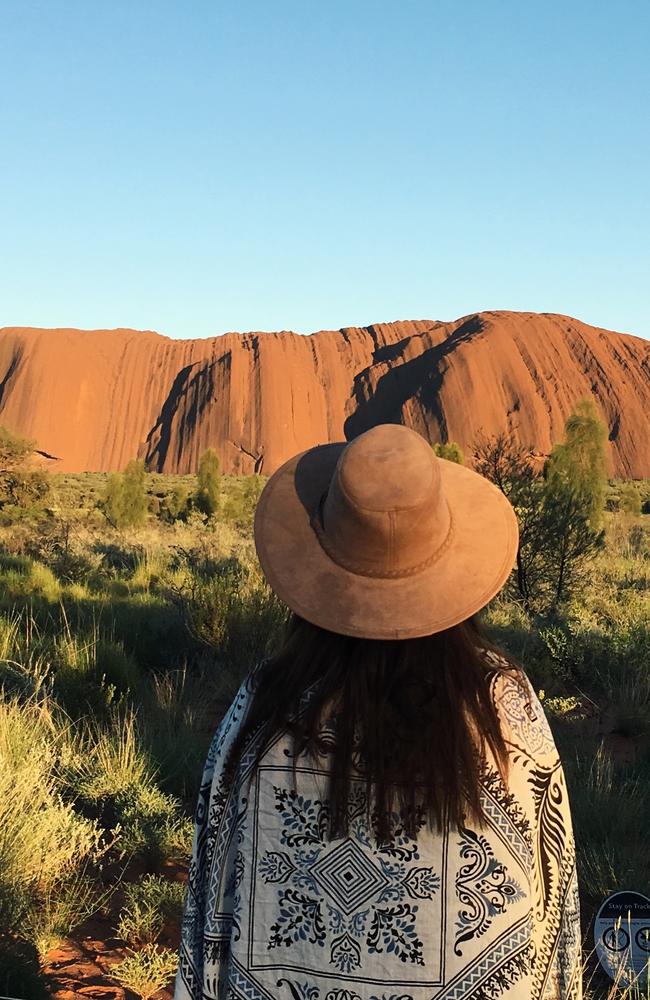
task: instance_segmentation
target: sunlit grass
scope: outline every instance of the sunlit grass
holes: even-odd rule
[[[169,916],[165,896],[170,883],[159,874],[162,862],[189,857],[196,788],[211,733],[246,670],[276,643],[286,612],[266,587],[255,557],[250,528],[256,484],[224,480],[221,517],[209,519],[197,514],[168,524],[151,519],[143,529],[113,532],[92,507],[102,488],[103,478],[77,476],[62,484],[61,517],[81,498],[78,522],[64,558],[52,540],[53,524],[42,543],[33,524],[0,529],[0,869],[0,925],[42,956],[105,902],[104,867],[111,864],[121,870],[135,858],[144,878],[125,889],[125,903],[115,923],[132,948],[147,947],[123,964],[121,972],[144,998],[162,977],[171,978],[175,957],[154,947],[163,920]],[[579,592],[549,620],[532,617],[517,602],[499,595],[485,617],[491,631],[523,664],[543,699],[567,773],[577,847],[583,924],[586,928],[603,898],[617,889],[650,886],[646,831],[650,807],[650,517],[607,516],[607,546],[594,561]],[[609,729],[634,747],[634,760],[626,765],[615,759],[600,722],[606,715]],[[587,972],[585,996],[638,1000],[650,993],[623,988],[591,994]],[[177,914],[181,889],[173,884],[170,907]],[[164,477],[153,477],[160,491],[174,488]],[[594,968],[590,945],[585,941],[585,967]]]

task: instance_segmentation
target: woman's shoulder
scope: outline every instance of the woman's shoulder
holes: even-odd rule
[[[488,680],[491,699],[500,721],[505,738],[512,748],[536,759],[557,755],[555,743],[546,715],[532,683],[522,668],[508,660],[504,654],[494,650],[483,650],[489,669]]]

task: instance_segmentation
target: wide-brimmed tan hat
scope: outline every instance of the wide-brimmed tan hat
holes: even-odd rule
[[[324,629],[351,636],[382,639],[401,639],[431,634],[458,624],[485,606],[503,586],[513,566],[519,541],[515,512],[505,496],[488,480],[467,468],[437,457],[429,443],[420,434],[399,424],[381,424],[349,442],[320,445],[292,457],[271,476],[262,492],[255,514],[254,539],[262,570],[273,591],[297,614]]]

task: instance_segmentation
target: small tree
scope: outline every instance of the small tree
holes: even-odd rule
[[[591,495],[567,485],[572,481],[572,470],[566,457],[570,452],[564,454],[566,477],[545,479],[532,463],[531,450],[517,443],[512,434],[503,433],[495,437],[479,439],[473,450],[474,469],[496,484],[513,505],[519,522],[519,542],[515,576],[518,593],[527,609],[541,611],[563,600],[577,581],[585,564],[603,544],[603,532],[592,528],[588,520],[593,511]]]
[[[177,520],[182,520],[186,519],[190,508],[190,489],[186,483],[178,483],[174,485],[171,493],[165,497],[161,506],[161,516],[167,521],[171,523]]]
[[[642,512],[642,504],[640,492],[633,482],[629,482],[624,484],[621,490],[620,495],[619,509],[624,512],[634,516],[639,516]]]
[[[201,455],[197,477],[196,505],[200,510],[209,516],[218,512],[220,500],[220,488],[221,482],[219,457],[215,449],[209,448]]]
[[[133,527],[141,526],[146,520],[148,505],[145,478],[144,461],[134,459],[129,462],[124,472],[111,474],[108,480],[102,504],[102,508],[109,522],[116,528]]]
[[[4,473],[10,470],[23,466],[35,447],[35,442],[30,441],[15,434],[5,427],[0,425],[0,470]]]
[[[607,486],[607,429],[599,417],[592,399],[580,400],[565,424],[565,439],[553,448],[545,468],[546,478],[544,516],[551,530],[551,543],[547,558],[550,571],[554,578],[554,596],[557,603],[564,599],[587,561],[601,548],[604,542],[603,520]]]
[[[586,562],[594,556],[604,543],[604,530],[594,530],[590,523],[591,509],[584,503],[584,497],[567,487],[556,488],[546,491],[543,512],[550,544],[546,559],[554,586],[554,603],[560,603],[570,592],[580,577]]]
[[[122,475],[118,473],[112,473],[108,478],[103,498],[100,504],[101,508],[107,519],[113,527],[121,527],[123,520],[123,513],[124,503],[123,496],[124,492]]]
[[[437,456],[460,465],[464,465],[464,454],[459,444],[455,442],[448,442],[446,443],[435,443],[432,448]]]
[[[596,532],[602,527],[607,487],[608,445],[607,428],[599,416],[592,399],[582,399],[566,421],[564,441],[553,448],[546,467],[546,475],[549,493],[556,489],[562,494],[566,489],[580,497],[580,505],[586,515],[589,526]]]
[[[123,474],[124,494],[124,516],[128,524],[132,526],[142,525],[146,520],[148,505],[146,487],[146,477],[144,461],[134,459],[129,462]]]
[[[244,478],[242,493],[244,512],[244,516],[248,523],[252,523],[256,507],[259,500],[266,481],[263,476],[256,474],[252,474]]]
[[[539,470],[534,467],[531,457],[531,449],[519,444],[512,433],[503,432],[493,437],[481,436],[473,447],[473,463],[475,470],[494,483],[509,500],[516,512],[519,526],[519,543],[517,555],[515,580],[518,592],[526,608],[530,609],[543,601],[544,594],[548,589],[546,555],[549,543],[549,526],[544,515],[544,482]]]
[[[35,442],[18,436],[5,427],[0,426],[0,509],[12,509],[18,512],[35,511],[41,506],[50,489],[49,477],[44,471],[30,468],[30,461],[35,448]]]

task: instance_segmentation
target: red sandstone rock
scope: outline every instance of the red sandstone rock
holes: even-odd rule
[[[591,394],[607,422],[611,443],[611,473],[617,476],[650,477],[650,341],[591,327],[563,315],[487,311],[449,323],[426,321],[391,323],[301,336],[289,332],[232,334],[207,339],[172,340],[150,331],[94,331],[6,328],[0,331],[0,424],[36,440],[40,450],[57,459],[51,466],[67,471],[122,469],[131,457],[143,457],[151,471],[193,472],[205,447],[216,447],[225,472],[269,474],[293,454],[314,444],[349,438],[380,421],[403,422],[434,440],[456,440],[469,452],[477,433],[514,428],[519,440],[544,455],[562,435],[563,422],[577,399]]]
[[[77,987],[77,994],[82,997],[87,998],[92,998],[92,1000],[125,1000],[126,993],[122,988],[113,986],[94,985]]]

